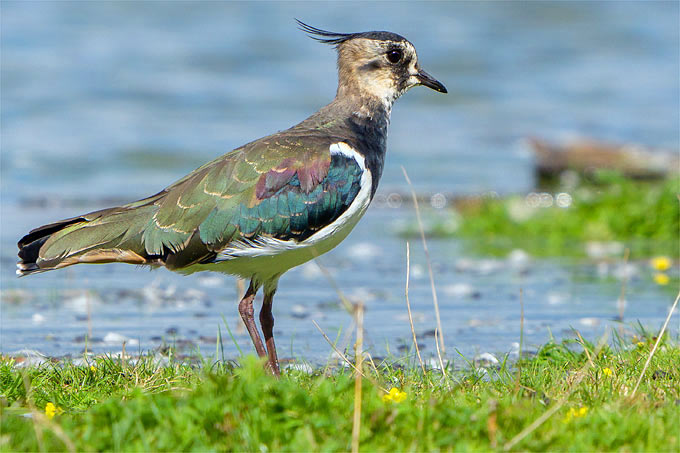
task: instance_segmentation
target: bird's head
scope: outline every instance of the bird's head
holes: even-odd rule
[[[422,85],[442,93],[447,93],[445,86],[427,73],[420,67],[415,47],[403,37],[394,33],[383,31],[376,31],[357,33],[338,33],[322,30],[297,21],[300,28],[317,41],[335,46],[338,53],[338,68],[339,72],[338,97],[351,97],[372,98],[380,102],[389,109],[394,101],[409,89],[418,85]]]

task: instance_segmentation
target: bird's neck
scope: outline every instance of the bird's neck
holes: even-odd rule
[[[333,104],[343,105],[351,109],[354,116],[389,123],[392,107],[398,96],[391,87],[384,88],[377,84],[368,81],[364,82],[356,79],[345,81],[340,81]]]

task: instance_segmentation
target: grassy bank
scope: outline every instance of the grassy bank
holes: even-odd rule
[[[507,254],[511,249],[521,248],[536,256],[586,256],[588,242],[619,242],[621,253],[624,247],[630,250],[631,258],[646,258],[659,254],[676,256],[680,245],[680,204],[677,196],[680,191],[680,178],[671,178],[664,181],[634,181],[612,172],[600,171],[577,183],[554,188],[549,192],[503,198],[481,198],[467,200],[459,204],[448,214],[430,223],[426,233],[433,237],[461,237],[480,254]],[[413,223],[401,233],[408,236],[418,235],[417,225]]]
[[[511,366],[507,361],[490,368],[477,368],[460,360],[456,369],[428,370],[423,374],[417,362],[390,361],[366,366],[362,389],[360,445],[364,451],[487,450],[512,446],[512,450],[634,450],[679,451],[678,421],[680,417],[680,350],[676,341],[662,341],[634,396],[633,390],[655,339],[650,337],[614,341],[616,345],[599,348],[576,341],[544,345],[536,355]],[[110,358],[95,359],[90,365],[52,364],[19,369],[12,359],[4,358],[0,364],[0,387],[2,406],[0,443],[3,451],[83,450],[233,450],[268,451],[349,450],[355,400],[354,378],[349,371],[304,373],[288,370],[280,380],[269,377],[255,359],[245,359],[240,365],[206,364],[203,368],[175,362],[162,367],[145,357],[133,364]],[[507,445],[516,435],[554,410],[551,416],[515,444]]]

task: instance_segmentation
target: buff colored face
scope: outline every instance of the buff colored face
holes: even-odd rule
[[[436,90],[445,92],[445,87],[419,68],[417,53],[413,45],[406,40],[396,41],[390,41],[360,38],[348,42],[341,52],[341,66],[349,66],[364,92],[391,103],[412,87],[418,85],[424,85]]]

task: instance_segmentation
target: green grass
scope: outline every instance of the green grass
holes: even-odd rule
[[[354,399],[354,378],[349,372],[337,371],[324,375],[322,369],[311,375],[289,370],[278,380],[264,373],[260,362],[248,357],[238,366],[232,364],[197,367],[181,363],[159,366],[148,356],[131,365],[117,359],[101,358],[93,362],[93,368],[65,363],[19,369],[11,358],[0,361],[1,425],[0,445],[3,451],[65,450],[70,442],[75,450],[176,451],[180,450],[297,451],[344,451],[350,448]],[[653,339],[644,337],[637,346],[629,339],[599,350],[591,345],[568,342],[544,345],[534,357],[520,361],[521,372],[505,361],[500,367],[478,370],[463,363],[463,370],[449,370],[446,379],[438,370],[428,370],[424,376],[415,362],[403,368],[398,360],[366,368],[363,390],[360,445],[363,451],[501,450],[504,444],[565,397],[564,406],[513,448],[517,450],[624,450],[677,451],[680,447],[680,349],[676,342],[665,340],[657,351],[635,397],[629,396],[648,356]],[[383,389],[394,387],[406,392],[408,398],[399,403],[382,401]],[[51,420],[42,415],[48,402],[57,405],[59,413]],[[20,416],[33,410],[33,418]]]
[[[585,244],[590,241],[615,241],[623,243],[630,250],[632,258],[644,258],[659,254],[676,254],[680,247],[680,205],[677,195],[680,191],[680,178],[671,178],[661,182],[633,181],[611,172],[599,171],[589,180],[570,190],[557,188],[553,193],[568,192],[572,198],[571,207],[528,207],[524,197],[516,196],[499,199],[489,198],[463,204],[457,211],[449,215],[459,220],[452,222],[447,216],[431,223],[426,233],[434,237],[447,237],[458,236],[466,239],[468,244],[479,253],[501,255],[515,248],[521,248],[536,256],[582,256],[586,254]],[[418,234],[417,227],[414,223],[403,231],[404,236]]]

